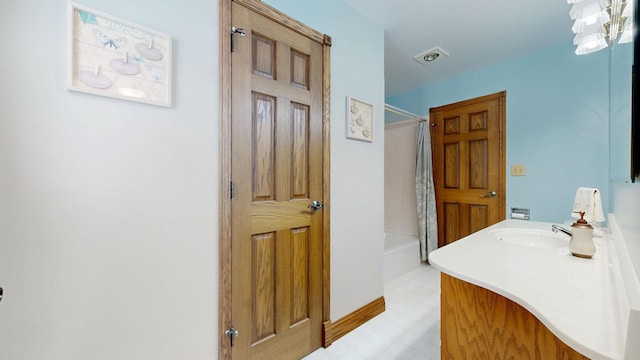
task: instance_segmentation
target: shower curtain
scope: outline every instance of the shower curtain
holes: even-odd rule
[[[417,129],[417,141],[415,182],[416,184],[416,197],[418,220],[418,224],[421,258],[424,261],[428,261],[428,254],[437,248],[437,222],[435,196],[435,192],[432,174],[432,162],[430,136],[429,125],[428,121],[419,121]]]

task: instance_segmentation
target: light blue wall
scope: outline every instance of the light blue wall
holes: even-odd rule
[[[630,173],[630,156],[631,124],[630,120],[631,116],[631,73],[633,61],[633,43],[629,44],[618,44],[611,48],[610,55],[610,82],[611,86],[610,99],[610,127],[611,131],[610,136],[610,173],[611,179],[621,180],[622,179],[629,179]]]
[[[611,52],[611,64],[610,68],[611,76],[611,142],[610,151],[612,210],[623,234],[630,257],[634,263],[636,275],[640,279],[640,227],[638,223],[640,211],[640,179],[633,184],[630,180],[630,138],[631,128],[630,115],[631,95],[630,91],[631,85],[631,66],[633,62],[633,44],[623,44],[614,46]]]
[[[506,114],[507,120],[507,217],[510,207],[523,207],[531,209],[531,219],[537,221],[561,222],[569,220],[576,188],[582,186],[601,188],[606,213],[608,209],[609,158],[608,121],[609,112],[608,53],[604,51],[586,56],[575,56],[573,45],[567,44],[537,52],[427,86],[408,93],[387,98],[387,103],[418,114],[428,114],[429,108],[506,90],[507,94]],[[525,164],[527,174],[523,177],[511,177],[509,171],[511,164]]]

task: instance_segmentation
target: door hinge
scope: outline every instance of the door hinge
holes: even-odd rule
[[[235,195],[235,192],[234,183],[235,182],[231,181],[229,187],[230,185],[229,189],[230,193],[230,198],[233,199]]]
[[[232,348],[234,345],[234,338],[238,336],[238,332],[232,325],[232,327],[226,330],[225,333],[226,336],[229,337],[230,345]]]
[[[242,37],[244,37],[246,34],[242,28],[238,28],[234,26],[234,27],[231,28],[231,39],[230,43],[231,51],[232,53],[234,50],[234,35],[237,34]]]

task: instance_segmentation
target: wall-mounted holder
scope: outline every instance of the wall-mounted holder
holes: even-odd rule
[[[530,220],[530,209],[512,207],[511,210],[511,219],[528,220]]]

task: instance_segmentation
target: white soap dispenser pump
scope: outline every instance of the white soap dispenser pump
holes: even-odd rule
[[[584,258],[592,258],[596,250],[593,240],[593,228],[584,218],[584,212],[580,211],[580,219],[571,225],[572,231],[572,238],[569,245],[569,249],[573,256]]]

